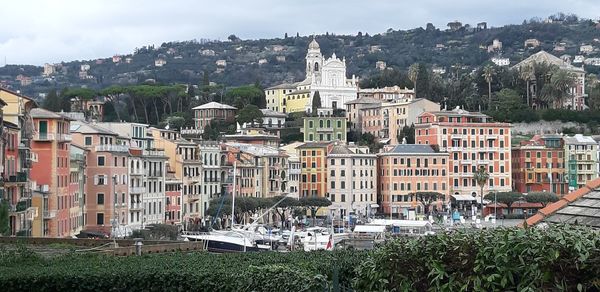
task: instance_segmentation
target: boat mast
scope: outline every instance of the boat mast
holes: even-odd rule
[[[236,162],[238,161],[234,161],[233,166],[233,184],[232,199],[232,203],[231,222],[231,229],[233,229],[234,225],[234,221],[235,221],[234,217],[235,203],[236,183]]]

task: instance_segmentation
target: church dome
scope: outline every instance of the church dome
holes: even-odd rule
[[[310,43],[309,45],[309,49],[319,50],[320,48],[319,44],[318,44],[314,38],[313,39]]]

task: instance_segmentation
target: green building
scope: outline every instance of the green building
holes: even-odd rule
[[[325,142],[338,141],[347,142],[347,132],[346,117],[341,117],[321,116],[319,117],[305,117],[303,123],[303,127],[301,131],[303,134],[304,142]]]

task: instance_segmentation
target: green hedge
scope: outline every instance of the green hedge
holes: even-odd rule
[[[534,228],[501,228],[493,230],[459,230],[446,234],[416,238],[402,238],[389,242],[369,253],[355,251],[228,254],[191,253],[187,254],[180,253],[124,257],[75,254],[46,259],[22,247],[15,251],[0,251],[0,286],[3,291],[292,291],[327,291],[334,287],[334,279],[338,278],[341,286],[352,286],[357,291],[556,291],[598,290],[600,286],[600,237],[597,231],[579,227],[555,226],[546,229]]]
[[[386,244],[375,252],[359,267],[354,287],[360,291],[545,291],[575,291],[584,289],[597,290],[600,286],[600,237],[598,232],[583,228],[557,226],[546,229],[534,228],[521,229],[517,228],[476,231],[465,230],[417,239],[400,239]]]
[[[338,270],[341,283],[351,283],[354,276],[353,270],[365,256],[364,252],[339,251],[333,252],[321,251],[310,253],[297,252],[285,253],[213,254],[206,253],[172,254],[159,254],[136,257],[120,257],[93,255],[74,255],[45,259],[27,252],[9,255],[6,251],[0,255],[0,286],[3,291],[323,291],[331,287],[334,265]]]

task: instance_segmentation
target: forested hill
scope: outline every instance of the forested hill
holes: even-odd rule
[[[192,41],[163,43],[160,47],[149,46],[135,49],[134,53],[120,56],[120,61],[111,57],[94,60],[65,62],[58,66],[56,73],[48,77],[42,77],[43,67],[16,65],[10,65],[0,68],[0,81],[31,96],[57,88],[80,86],[84,85],[91,88],[102,88],[115,84],[135,84],[151,78],[161,83],[176,83],[199,84],[209,81],[231,86],[260,82],[265,87],[286,81],[300,80],[304,75],[304,58],[311,37],[291,34],[282,38],[254,40],[241,40],[231,34],[228,41]],[[586,58],[600,56],[600,25],[591,20],[581,20],[573,16],[556,15],[551,17],[554,21],[531,20],[519,25],[509,25],[497,28],[486,28],[453,22],[453,30],[449,27],[437,28],[430,24],[410,30],[389,30],[381,34],[370,35],[359,32],[355,35],[342,35],[328,34],[315,36],[326,58],[335,52],[338,57],[345,57],[349,75],[354,74],[363,78],[371,76],[378,72],[376,61],[383,61],[390,67],[404,70],[414,63],[422,63],[428,66],[446,70],[447,75],[459,64],[464,70],[478,67],[492,58],[499,56],[510,59],[511,65],[542,49],[559,56],[567,54],[573,57],[580,54],[580,45],[593,45],[593,51],[586,54]],[[503,43],[501,49],[487,51],[490,44],[496,39]],[[524,44],[527,39],[538,39],[540,46],[526,48]],[[32,84],[22,86],[19,79],[31,77]],[[587,71],[597,73],[599,67],[586,66]],[[167,62],[162,66],[156,66],[155,61],[161,59]],[[217,60],[224,60],[227,66],[217,66]]]

